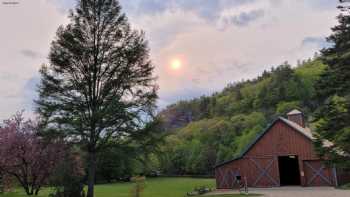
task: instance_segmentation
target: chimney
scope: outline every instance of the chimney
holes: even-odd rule
[[[288,113],[287,112],[288,120],[289,120],[296,123],[302,127],[305,128],[305,125],[304,116],[302,112],[296,109],[293,110]]]

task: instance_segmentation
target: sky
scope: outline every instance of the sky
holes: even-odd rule
[[[179,100],[192,98],[213,93],[222,89],[229,83],[235,82],[256,77],[263,71],[287,61],[294,65],[299,60],[312,57],[315,52],[328,45],[324,38],[331,34],[330,28],[336,24],[336,17],[339,12],[336,8],[337,0],[182,0],[120,0],[122,7],[134,29],[144,30],[151,50],[151,58],[156,68],[154,73],[158,76],[159,96],[158,105],[160,109]],[[40,80],[38,71],[41,65],[49,63],[47,57],[51,42],[55,37],[55,33],[58,27],[69,22],[67,18],[68,12],[75,4],[76,0],[0,0],[0,120],[8,118],[17,111],[24,109],[27,115],[31,115],[34,109],[33,101],[36,97],[36,87]]]

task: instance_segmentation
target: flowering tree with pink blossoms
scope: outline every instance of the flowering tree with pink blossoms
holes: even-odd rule
[[[45,184],[57,165],[65,150],[65,146],[63,142],[57,140],[48,142],[39,137],[37,134],[38,127],[36,123],[30,120],[24,120],[22,113],[18,113],[12,118],[5,121],[0,127],[0,171],[11,176],[15,177],[20,184],[24,189],[27,195],[37,195],[42,185]]]

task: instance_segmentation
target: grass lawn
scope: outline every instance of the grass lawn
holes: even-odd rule
[[[263,195],[253,194],[246,195],[234,194],[228,194],[224,195],[219,195],[209,196],[207,195],[202,197],[240,197],[255,196],[261,196]]]
[[[192,191],[193,188],[197,186],[203,186],[203,185],[214,188],[215,186],[215,179],[184,178],[150,178],[146,180],[145,190],[142,197],[184,197],[187,192]],[[132,185],[131,183],[113,183],[115,184],[110,184],[96,185],[95,190],[96,197],[130,197],[130,192]],[[0,197],[25,197],[26,195],[22,191],[20,187],[16,192],[0,195]],[[39,197],[47,197],[50,192],[49,188],[39,192]],[[242,195],[223,195],[226,197],[237,197]],[[245,194],[241,196],[246,196]]]
[[[341,189],[350,190],[350,183],[343,185],[339,187]]]

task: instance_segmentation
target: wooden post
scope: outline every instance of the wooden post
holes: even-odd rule
[[[299,167],[300,180],[301,186],[305,187],[306,185],[307,187],[306,182],[306,178],[304,168],[304,164],[302,159],[298,157]]]
[[[244,184],[245,194],[248,195],[249,195],[248,186],[247,182],[247,178],[245,175],[244,180]]]
[[[334,164],[333,168],[333,172],[335,184],[336,187],[338,187],[338,183],[337,172],[335,164]]]

